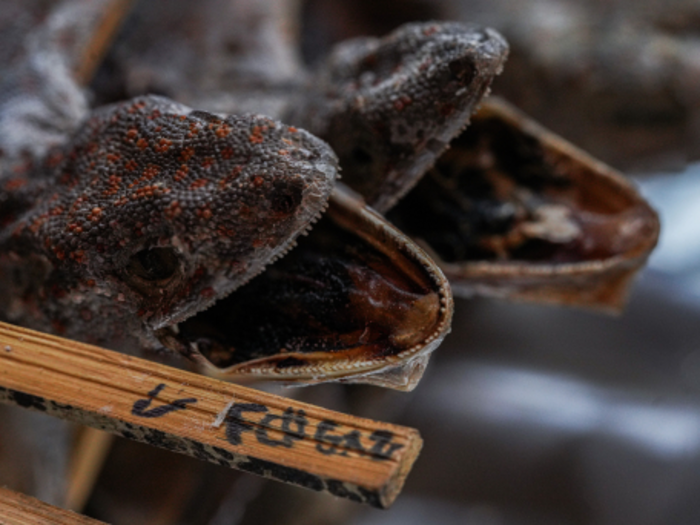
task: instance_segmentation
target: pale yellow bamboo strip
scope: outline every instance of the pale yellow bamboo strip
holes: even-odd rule
[[[133,4],[134,0],[113,0],[105,7],[100,19],[96,23],[89,40],[82,50],[82,55],[76,61],[74,65],[75,78],[80,85],[88,85],[92,79],[104,55],[107,51],[122,23]]]
[[[422,444],[417,430],[356,417],[210,378],[88,345],[0,323],[0,399],[195,457],[294,484],[382,507],[390,505],[398,494]]]
[[[77,512],[81,512],[89,497],[113,442],[114,435],[88,427],[82,427],[72,458],[68,479],[68,488],[64,507]]]
[[[0,487],[0,525],[99,525],[104,523],[79,514],[52,506],[31,497]]]

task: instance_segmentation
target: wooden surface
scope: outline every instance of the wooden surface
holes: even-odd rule
[[[79,514],[52,506],[25,495],[0,487],[0,525],[99,525],[103,522],[88,518]]]
[[[74,65],[74,74],[77,81],[80,85],[85,86],[89,84],[121,25],[132,6],[134,0],[108,0],[102,8],[101,12],[92,25],[88,41],[82,49],[82,55],[76,58]]]
[[[388,507],[398,494],[422,444],[417,430],[360,418],[187,372],[137,358],[6,324],[0,322],[0,400],[74,421],[132,439],[215,463],[383,508]]]
[[[64,506],[69,509],[78,512],[82,511],[90,496],[111,448],[114,438],[112,434],[88,427],[80,427],[80,433],[71,457],[68,479],[68,487]]]

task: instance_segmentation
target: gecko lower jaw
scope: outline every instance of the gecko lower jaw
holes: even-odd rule
[[[345,380],[387,368],[395,368],[434,349],[450,329],[452,298],[446,280],[424,253],[379,216],[355,200],[336,191],[328,213],[296,248],[247,284],[186,321],[157,330],[156,335],[164,346],[189,358],[211,373],[229,378],[245,376],[299,382],[317,382],[334,379]]]

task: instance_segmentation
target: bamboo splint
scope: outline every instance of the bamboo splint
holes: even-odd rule
[[[75,513],[55,507],[25,495],[0,487],[0,524],[5,525],[99,525],[104,523]]]
[[[423,444],[417,430],[356,417],[210,378],[96,347],[6,324],[0,322],[0,400],[104,430],[132,439],[215,463],[382,508],[391,506]]]

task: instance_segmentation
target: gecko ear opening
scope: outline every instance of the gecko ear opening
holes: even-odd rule
[[[178,324],[177,329],[167,328],[158,332],[161,342],[198,362],[206,373],[225,378],[273,379],[306,384],[328,381],[361,382],[408,390],[416,385],[422,374],[422,367],[416,368],[416,359],[423,363],[448,332],[452,313],[452,301],[449,287],[441,272],[421,250],[355,197],[335,191],[327,214],[295,249],[248,284],[206,310]],[[402,367],[408,367],[413,373],[397,374]]]

